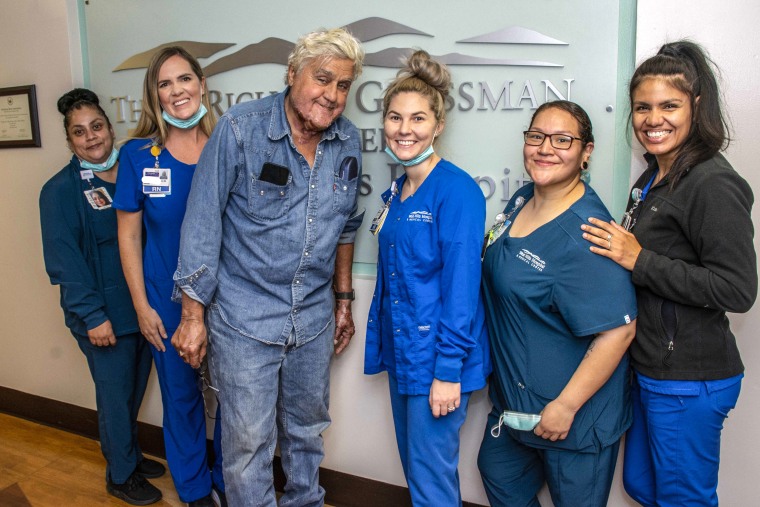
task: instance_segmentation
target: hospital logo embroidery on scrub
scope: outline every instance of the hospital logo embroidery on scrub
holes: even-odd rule
[[[413,211],[407,216],[407,221],[412,222],[418,222],[433,223],[433,217],[431,213],[427,211]]]
[[[539,256],[532,253],[526,249],[521,249],[519,253],[517,254],[517,258],[528,264],[533,268],[540,272],[542,272],[546,266],[545,261],[540,258]]]

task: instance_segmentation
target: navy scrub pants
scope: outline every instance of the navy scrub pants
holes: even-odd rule
[[[138,333],[119,336],[114,346],[101,347],[93,345],[88,337],[73,333],[87,361],[95,385],[96,401],[101,449],[107,463],[106,470],[107,477],[114,483],[123,484],[134,471],[137,465],[143,458],[137,439],[137,417],[143,398],[151,368],[151,358],[148,342]]]
[[[610,491],[619,448],[619,441],[603,449],[598,453],[583,453],[570,450],[537,448],[528,446],[513,437],[511,429],[502,430],[498,438],[491,436],[491,427],[498,423],[499,413],[494,409],[489,415],[478,458],[478,465],[491,507],[542,507],[536,496],[546,482],[555,507],[606,507]]]

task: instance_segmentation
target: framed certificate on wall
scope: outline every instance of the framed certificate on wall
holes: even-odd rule
[[[23,86],[0,88],[0,148],[41,147],[37,109],[35,84]]]

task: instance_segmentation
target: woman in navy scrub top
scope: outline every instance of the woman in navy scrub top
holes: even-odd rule
[[[137,320],[119,259],[115,210],[111,209],[109,197],[114,195],[119,163],[119,151],[114,148],[114,131],[94,92],[86,89],[74,89],[59,98],[58,109],[63,114],[66,138],[73,155],[70,162],[44,185],[40,197],[40,211],[45,267],[52,283],[60,286],[62,306],[66,323],[86,357],[95,386],[100,442],[106,465],[106,488],[109,493],[129,503],[145,505],[159,501],[163,494],[144,477],[160,477],[166,470],[159,462],[144,458],[137,442],[137,417],[150,373],[151,361],[148,345],[140,333]]]
[[[206,447],[206,424],[203,395],[198,387],[199,373],[184,362],[169,341],[180,322],[181,305],[170,300],[174,286],[172,277],[177,265],[181,226],[195,166],[216,121],[210,110],[205,80],[200,65],[186,50],[176,46],[162,49],[153,56],[146,73],[143,90],[143,109],[133,139],[122,147],[122,168],[119,173],[118,188],[113,205],[117,210],[119,239],[122,262],[142,333],[151,344],[162,394],[164,436],[168,463],[179,498],[193,506],[213,506],[212,485],[219,496],[224,490],[221,468],[220,424],[215,425],[214,440],[217,458],[212,471],[208,469]]]
[[[480,253],[485,217],[485,200],[482,192],[470,175],[433,152],[433,144],[445,125],[445,99],[449,92],[450,76],[446,67],[432,60],[425,51],[416,51],[384,95],[384,130],[388,153],[394,161],[404,167],[404,173],[383,196],[385,203],[382,213],[373,223],[373,233],[379,231],[379,247],[377,283],[369,317],[365,358],[365,374],[388,372],[396,437],[403,468],[414,506],[458,506],[461,500],[457,470],[459,452],[459,430],[464,422],[471,392],[483,388],[490,368],[483,304],[479,294],[480,276]]]
[[[594,146],[591,122],[584,110],[570,101],[544,103],[535,111],[529,129],[524,132],[524,165],[533,182],[519,189],[487,235],[488,244],[483,265],[483,285],[494,370],[489,387],[493,405],[477,462],[492,506],[540,506],[536,495],[546,482],[555,506],[606,506],[620,442],[631,421],[627,350],[634,336],[637,308],[630,274],[615,263],[591,253],[579,227],[589,216],[610,216],[596,193],[580,177],[586,169]],[[539,423],[525,423],[541,414]],[[518,412],[527,416],[509,414],[504,411]]]

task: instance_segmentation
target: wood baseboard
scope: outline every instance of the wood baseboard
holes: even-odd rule
[[[98,436],[97,414],[95,410],[30,394],[0,386],[0,411],[18,417],[97,440]],[[326,497],[327,503],[340,507],[360,506],[365,507],[384,507],[388,506],[411,507],[411,500],[407,488],[328,469],[320,468],[320,482],[327,492]],[[148,454],[165,458],[162,428],[139,421],[139,440],[141,448]],[[279,491],[284,489],[285,478],[280,465],[279,458],[275,456],[274,473],[275,488]],[[484,507],[474,503],[463,502],[464,507]],[[213,454],[212,442],[208,440],[209,456]]]

